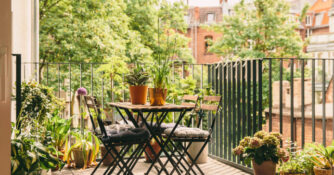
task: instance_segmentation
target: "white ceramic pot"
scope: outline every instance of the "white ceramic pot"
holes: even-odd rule
[[[193,159],[195,158],[204,144],[204,142],[193,142],[188,149],[188,153],[190,154]],[[208,144],[207,144],[200,155],[196,162],[196,164],[200,164],[207,163],[208,159]],[[191,162],[189,158],[188,159],[188,155],[187,158],[188,162]]]

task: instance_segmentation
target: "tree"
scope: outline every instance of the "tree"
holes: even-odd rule
[[[209,51],[213,52],[224,57],[229,58],[237,57],[241,58],[252,57],[250,58],[279,57],[299,57],[303,55],[303,42],[298,32],[299,20],[294,20],[294,16],[289,14],[290,7],[285,1],[269,0],[255,0],[250,3],[247,3],[243,0],[234,7],[234,15],[230,16],[224,16],[222,23],[219,24],[212,27],[213,30],[222,33],[222,37],[215,42],[214,42]]]

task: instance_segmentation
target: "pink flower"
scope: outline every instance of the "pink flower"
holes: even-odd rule
[[[256,137],[252,137],[254,138],[251,138],[249,146],[252,148],[258,148],[262,146],[262,140]]]
[[[77,94],[79,95],[83,95],[83,96],[87,95],[87,90],[85,88],[81,87],[77,89]]]
[[[243,154],[244,148],[243,146],[240,146],[236,147],[234,150],[233,148],[233,152],[235,155],[239,155]]]

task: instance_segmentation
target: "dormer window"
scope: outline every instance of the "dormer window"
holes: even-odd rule
[[[320,26],[322,23],[323,18],[323,14],[317,14],[315,17],[315,24],[316,26]]]
[[[213,13],[208,13],[207,16],[207,22],[210,23],[215,21],[215,14]]]
[[[307,26],[313,25],[312,24],[311,17],[312,16],[308,15],[307,14],[306,19],[305,21]]]

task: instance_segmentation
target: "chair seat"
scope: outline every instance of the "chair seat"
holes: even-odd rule
[[[118,143],[123,142],[128,143],[126,142],[133,143],[137,143],[141,142],[146,141],[150,138],[150,134],[146,129],[140,128],[130,128],[130,129],[123,131],[118,132],[114,130],[108,130],[107,133],[108,136],[107,137],[103,137],[101,138],[103,142],[107,142]]]
[[[208,131],[197,128],[179,127],[181,128],[176,128],[172,136],[172,137],[179,138],[199,138],[201,139],[206,138],[208,137],[210,133]],[[164,131],[164,135],[165,133],[168,137],[170,135],[173,128],[168,128]]]
[[[171,128],[171,129],[175,127],[176,124],[174,123],[162,123],[159,128],[156,123],[148,123],[151,127],[153,130],[153,132],[164,133],[165,130],[169,128]],[[179,125],[178,124],[178,128],[184,127],[185,126]]]
[[[105,126],[106,131],[109,132],[113,132],[117,133],[131,129],[132,129],[136,128],[132,125],[134,124],[113,124]],[[95,131],[97,134],[101,134],[100,126],[99,128],[98,126],[95,130]]]

